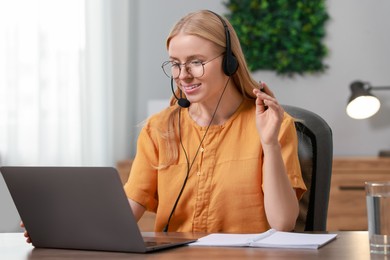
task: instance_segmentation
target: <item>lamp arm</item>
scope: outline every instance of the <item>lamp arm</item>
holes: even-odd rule
[[[372,90],[390,90],[390,86],[376,86],[374,87],[370,86],[369,89]]]

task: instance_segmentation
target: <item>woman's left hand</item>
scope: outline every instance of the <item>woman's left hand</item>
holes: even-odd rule
[[[275,97],[273,93],[269,88],[264,82],[260,82],[260,89],[254,89],[253,92],[257,97],[255,102],[256,104],[256,125],[263,145],[273,145],[278,142],[278,136],[281,124],[283,120],[284,115],[284,111],[283,107],[279,104]]]

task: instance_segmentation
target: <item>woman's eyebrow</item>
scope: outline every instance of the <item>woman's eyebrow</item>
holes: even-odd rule
[[[195,59],[205,59],[207,58],[203,55],[199,54],[195,54],[193,55],[187,56],[185,60],[186,61],[192,60]],[[170,56],[169,58],[170,60],[174,60],[178,61],[181,60],[175,57],[171,56]]]

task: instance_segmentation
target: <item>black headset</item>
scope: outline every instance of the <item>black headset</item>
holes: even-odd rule
[[[222,66],[224,73],[228,76],[232,76],[237,70],[239,65],[237,59],[232,52],[231,47],[230,32],[228,27],[224,19],[218,14],[212,11],[208,10],[211,13],[218,17],[222,23],[224,27],[226,42],[226,51],[223,58]]]

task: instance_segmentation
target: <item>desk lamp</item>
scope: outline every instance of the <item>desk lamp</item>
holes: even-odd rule
[[[378,112],[380,108],[380,102],[378,98],[372,94],[371,95],[371,90],[390,90],[390,86],[379,86],[373,87],[370,83],[366,82],[358,81],[353,81],[350,86],[351,92],[352,92],[347,104],[346,111],[349,116],[354,119],[364,119],[368,118],[372,116]],[[379,152],[379,157],[390,157],[390,150],[383,150]]]
[[[385,86],[373,87],[370,83],[366,82],[359,81],[355,81],[351,83],[350,88],[352,93],[348,101],[348,104],[346,108],[346,111],[349,116],[354,119],[364,119],[368,118],[372,116],[378,112],[380,108],[380,102],[378,98],[372,94],[371,95],[371,90],[390,90],[390,86]]]

